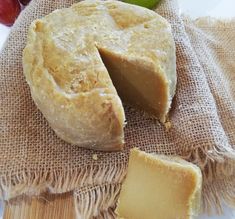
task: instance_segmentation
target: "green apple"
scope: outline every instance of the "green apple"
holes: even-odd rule
[[[159,0],[123,0],[124,2],[137,5],[151,9],[152,9],[161,1]]]

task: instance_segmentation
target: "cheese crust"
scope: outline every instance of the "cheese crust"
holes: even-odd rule
[[[59,137],[68,142],[83,147],[101,150],[119,150],[123,147],[124,137],[125,116],[121,99],[136,105],[150,113],[164,122],[166,119],[175,90],[176,82],[175,57],[175,48],[170,26],[166,20],[154,12],[140,7],[115,1],[86,0],[73,5],[69,8],[57,10],[46,16],[33,22],[29,29],[27,43],[23,53],[23,64],[24,74],[30,87],[32,98],[49,123],[52,128]]]

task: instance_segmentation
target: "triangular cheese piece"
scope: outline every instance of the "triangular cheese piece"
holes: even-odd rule
[[[118,218],[129,219],[191,219],[199,213],[200,207],[200,202],[202,179],[201,171],[197,166],[178,157],[172,157],[161,155],[155,155],[146,153],[137,149],[131,149],[126,178],[123,183],[118,202],[116,211]]]

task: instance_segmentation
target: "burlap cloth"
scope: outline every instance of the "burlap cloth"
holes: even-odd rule
[[[156,10],[171,23],[177,50],[177,69],[178,79],[177,90],[170,116],[172,127],[168,132],[155,120],[145,116],[140,112],[128,106],[125,109],[128,123],[125,130],[126,145],[124,152],[106,153],[82,149],[64,142],[56,136],[32,101],[29,90],[22,72],[22,51],[25,45],[27,32],[30,23],[36,18],[42,17],[55,9],[69,6],[76,1],[72,0],[32,0],[18,18],[0,55],[0,197],[6,200],[24,194],[33,195],[47,190],[53,193],[61,193],[73,190],[78,218],[91,218],[96,215],[102,218],[112,218],[115,205],[126,168],[130,148],[136,146],[146,151],[168,154],[177,154],[196,164],[203,170],[203,208],[208,211],[212,205],[220,212],[222,201],[235,207],[235,73],[235,21],[222,22],[206,18],[195,21],[180,17],[177,4],[174,0],[164,0]],[[93,154],[97,154],[98,160],[91,159]]]

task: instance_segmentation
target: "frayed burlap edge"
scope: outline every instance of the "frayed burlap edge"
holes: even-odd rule
[[[110,184],[120,183],[123,179],[125,172],[126,166],[121,164],[115,166],[111,165],[104,167],[95,166],[95,165],[84,168],[70,169],[62,169],[61,171],[35,170],[33,171],[29,169],[23,172],[13,173],[6,176],[0,176],[0,198],[5,200],[9,200],[23,194],[31,196],[32,195],[39,195],[39,194],[47,191],[51,193],[64,193],[75,189],[76,188],[81,188],[86,186],[101,185],[105,183]]]
[[[106,219],[116,218],[115,209],[118,198],[119,193],[121,189],[121,184],[106,184],[99,186],[90,187],[85,189],[78,190],[74,192],[74,198],[76,214],[77,219],[86,218],[102,218]],[[207,213],[211,215],[215,213],[218,214],[223,214],[222,204],[223,202],[227,204],[232,207],[235,207],[235,189],[234,187],[235,181],[232,177],[228,177],[228,179],[224,180],[220,180],[219,182],[204,184],[202,191],[204,193],[203,200],[203,204],[202,211]],[[228,194],[226,187],[231,191]]]
[[[215,213],[219,215],[223,214],[223,204],[227,204],[230,208],[235,208],[235,189],[234,184],[235,186],[235,181],[234,177],[229,177],[225,180],[221,179],[220,181],[212,182],[205,184],[204,184],[202,192],[204,193],[203,200],[203,212],[205,212],[210,215],[212,215]]]
[[[231,208],[235,208],[235,187],[234,170],[235,162],[234,160],[226,159],[226,164],[222,163],[210,162],[207,164],[203,172],[203,180],[202,195],[203,193],[202,200],[202,212],[206,213],[210,215],[215,213],[220,215],[223,214],[223,203],[231,207]],[[218,180],[214,181],[214,179],[216,176]]]
[[[100,218],[107,219],[116,218],[115,209],[121,187],[121,183],[118,183],[114,184],[105,184],[97,186],[81,189],[74,192],[74,197],[76,214],[77,218]]]
[[[0,197],[7,201],[23,194],[28,196],[37,195],[44,192],[57,193],[63,193],[74,190],[73,196],[74,194],[75,207],[77,218],[115,218],[115,214],[114,211],[118,197],[121,188],[121,184],[126,174],[126,165],[122,164],[119,164],[115,166],[112,165],[104,167],[95,166],[89,166],[82,169],[78,168],[74,170],[68,169],[62,169],[61,171],[29,170],[18,173],[13,173],[7,176],[0,176]],[[228,158],[221,159],[221,155],[219,152],[215,157],[206,152],[202,155],[207,159],[202,162],[200,157],[201,149],[197,148],[195,151],[191,152],[184,156],[185,159],[204,166],[203,176],[202,201],[202,212],[210,214],[215,211],[218,215],[223,213],[222,204],[225,203],[235,209],[235,186],[234,172],[235,160]],[[220,180],[213,181],[214,177],[218,178],[221,176],[227,176]],[[218,162],[218,158],[220,158],[220,162]]]
[[[223,207],[223,202],[232,208],[235,208],[235,186],[234,171],[235,161],[231,159],[227,160],[226,158],[226,166],[223,161],[222,163],[218,163],[213,160],[209,158],[208,162],[204,166],[205,170],[203,173],[202,199],[201,212],[209,214],[223,214]],[[76,211],[76,215],[78,219],[83,218],[116,218],[115,212],[114,212],[118,198],[121,188],[121,183],[113,183],[111,184],[106,184],[98,185],[91,187],[79,189],[75,190],[74,195],[75,207]],[[219,177],[221,174],[228,177],[213,182],[214,177]]]

